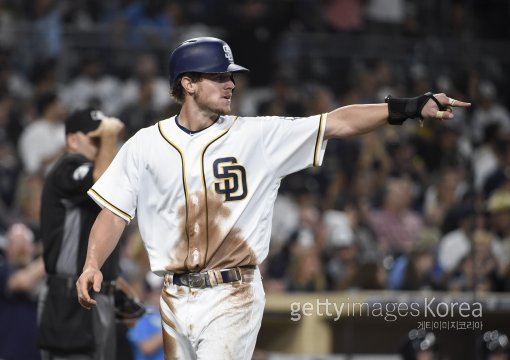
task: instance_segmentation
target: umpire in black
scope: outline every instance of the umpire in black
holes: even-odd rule
[[[65,125],[67,151],[58,161],[46,177],[41,202],[41,231],[45,269],[48,275],[47,285],[40,295],[38,314],[38,342],[43,360],[108,360],[116,358],[115,311],[113,298],[114,282],[118,274],[119,251],[117,247],[102,269],[104,276],[104,282],[100,293],[95,295],[98,306],[90,311],[86,310],[79,305],[76,294],[75,283],[83,267],[87,250],[88,236],[100,209],[87,194],[88,190],[107,168],[116,154],[119,134],[123,128],[122,122],[118,119],[107,117],[100,111],[89,108],[72,113]]]

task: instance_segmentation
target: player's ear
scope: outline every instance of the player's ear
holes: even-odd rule
[[[181,85],[186,92],[190,94],[194,94],[195,90],[195,83],[192,79],[192,78],[187,76],[183,76],[180,81],[181,81]]]

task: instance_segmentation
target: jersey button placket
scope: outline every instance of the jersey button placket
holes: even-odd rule
[[[198,269],[199,265],[200,257],[200,252],[197,247],[199,239],[200,227],[197,221],[198,219],[198,197],[194,194],[190,196],[191,204],[191,208],[193,216],[189,224],[188,228],[190,239],[190,256],[191,260],[192,270]]]

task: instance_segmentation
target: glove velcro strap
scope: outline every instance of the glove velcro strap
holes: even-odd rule
[[[418,118],[422,119],[421,112],[428,100],[431,99],[436,102],[440,110],[445,108],[433,95],[431,92],[427,92],[426,94],[412,98],[394,98],[389,95],[385,98],[385,102],[388,103],[389,116],[388,117],[388,123],[392,125],[402,125],[403,122],[409,118]]]

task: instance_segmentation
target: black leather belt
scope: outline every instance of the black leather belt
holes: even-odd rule
[[[250,267],[239,267],[216,271],[209,271],[197,273],[193,273],[173,274],[172,281],[174,285],[185,286],[192,288],[201,288],[212,287],[220,283],[230,283],[244,280],[244,274],[249,270],[252,274],[255,267],[248,266]],[[211,275],[214,279],[212,284],[211,280]]]

